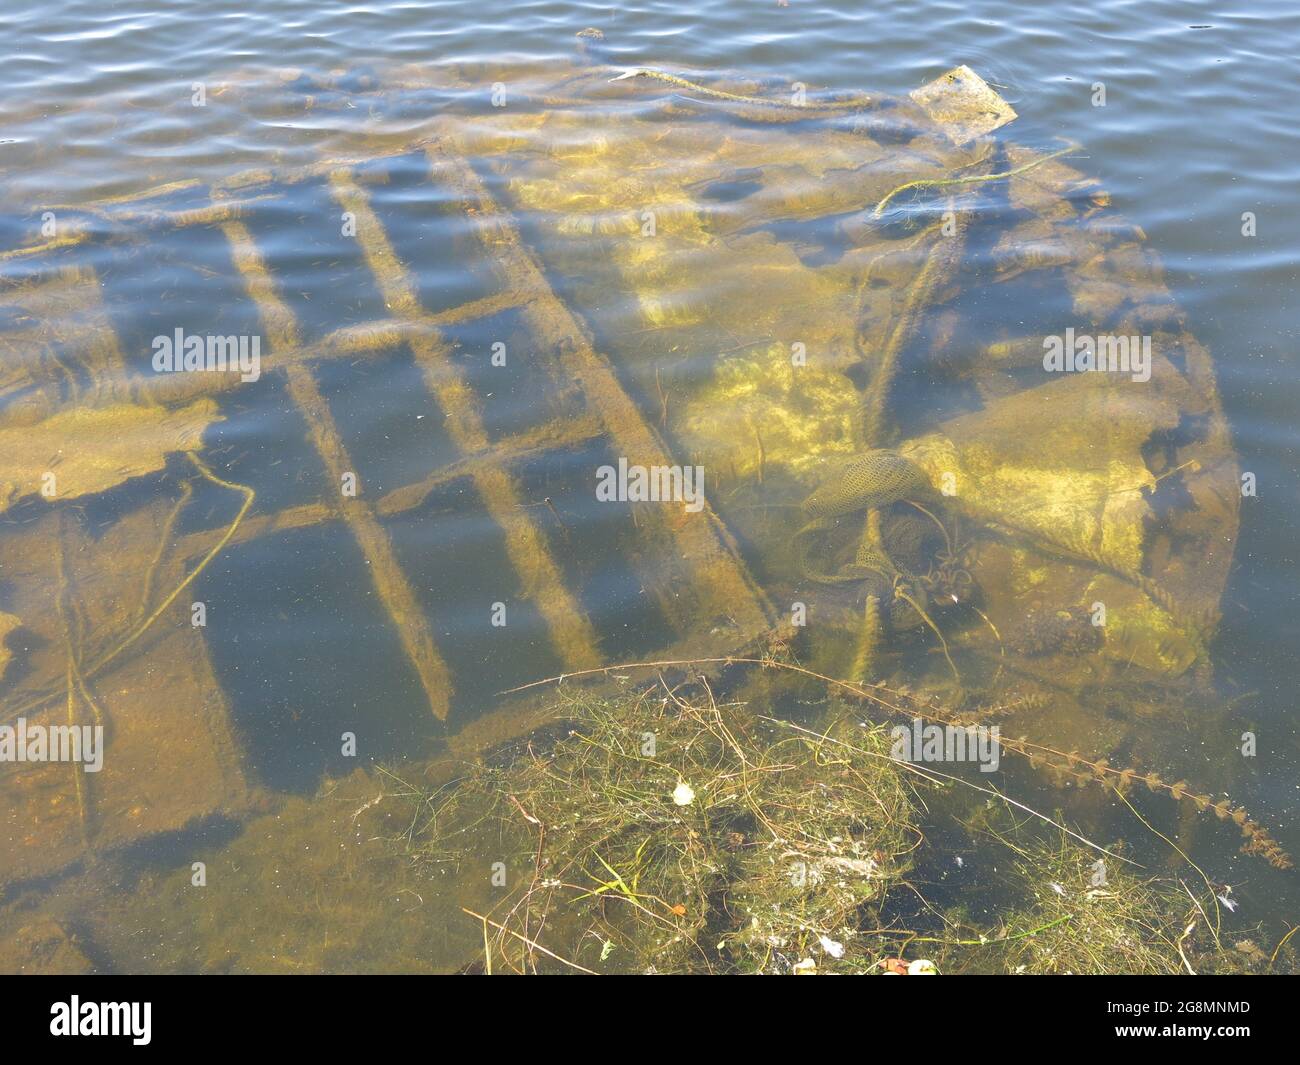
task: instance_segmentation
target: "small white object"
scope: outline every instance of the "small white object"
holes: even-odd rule
[[[673,802],[678,806],[688,806],[695,800],[695,793],[692,787],[683,780],[679,778],[678,782],[672,794]]]
[[[938,975],[937,966],[932,961],[924,959],[919,959],[913,961],[908,964],[908,975]]]
[[[842,957],[844,953],[844,948],[843,944],[833,940],[823,934],[819,938],[819,943],[824,952],[830,956],[837,959]]]

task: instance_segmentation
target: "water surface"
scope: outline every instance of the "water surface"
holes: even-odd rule
[[[212,225],[159,230],[145,245],[79,206],[188,181],[148,208],[207,208],[210,186],[243,171],[355,158],[350,175],[406,272],[398,280],[375,267],[375,249],[343,230],[348,193],[325,169],[297,182],[269,181],[239,219],[308,347],[388,318],[404,284],[432,315],[500,296],[501,286],[458,192],[415,144],[448,112],[468,138],[500,126],[490,96],[497,81],[522,96],[565,71],[646,66],[766,94],[800,81],[814,97],[857,92],[902,96],[961,62],[983,75],[1021,115],[1000,137],[1044,151],[1076,141],[1075,169],[1096,180],[1163,263],[1168,290],[1211,357],[1240,470],[1255,476],[1258,494],[1244,499],[1214,642],[1214,697],[1143,718],[1130,691],[1108,706],[1043,720],[1044,739],[1097,754],[1112,749],[1114,716],[1128,719],[1123,754],[1140,753],[1165,776],[1241,802],[1294,853],[1300,747],[1293,719],[1297,531],[1295,309],[1300,139],[1294,124],[1300,15],[1270,0],[1227,11],[1213,3],[979,4],[694,4],[329,4],[275,0],[249,12],[233,2],[16,3],[0,19],[0,248],[36,244],[45,209],[94,228],[84,248],[4,261],[5,283],[47,282],[49,268],[93,269],[103,314],[56,293],[67,329],[109,328],[130,371],[143,371],[157,334],[271,334],[248,298],[231,230]],[[584,407],[525,310],[505,300],[489,314],[442,326],[452,367],[478,396],[482,441],[491,445],[569,420],[574,438],[520,459],[514,493],[496,500],[465,459],[465,428],[430,382],[413,341],[326,361],[304,382],[280,371],[216,397],[219,422],[197,413],[210,481],[179,455],[70,510],[69,553],[90,604],[76,621],[91,660],[114,647],[101,625],[122,622],[95,583],[137,595],[161,527],[186,492],[171,533],[192,552],[166,560],[155,585],[168,589],[234,519],[242,485],[257,493],[250,520],[294,513],[296,524],[219,554],[186,594],[212,612],[204,640],[230,716],[178,706],[119,729],[157,752],[158,790],[141,800],[143,831],[120,831],[132,808],[103,811],[129,845],[96,873],[93,859],[34,861],[14,898],[82,931],[101,967],[261,968],[322,937],[323,913],[286,932],[267,918],[233,962],[221,935],[186,934],[189,910],[133,912],[128,900],[145,885],[166,885],[202,855],[216,868],[254,813],[292,796],[287,821],[319,826],[306,800],[355,767],[337,737],[362,727],[364,761],[397,762],[438,753],[448,732],[430,713],[443,675],[419,656],[426,636],[455,682],[451,730],[494,709],[498,691],[580,665],[585,632],[554,633],[565,612],[587,618],[597,660],[631,660],[675,645],[673,575],[636,568],[641,532],[627,508],[596,503],[591,471],[620,457],[605,433],[580,431]],[[611,359],[648,425],[683,442],[712,419],[682,406],[706,396],[720,361],[743,360],[817,329],[823,305],[773,288],[768,304],[807,318],[777,337],[763,319],[762,273],[647,263],[638,303],[634,258],[608,258],[624,215],[565,201],[585,190],[597,199],[613,186],[593,145],[618,155],[620,128],[520,122],[523,161],[497,160],[485,140],[475,173],[541,259],[549,284]],[[852,272],[854,249],[875,239],[848,225],[754,224],[764,201],[761,152],[691,188],[711,226],[795,249],[801,267]],[[424,627],[392,624],[404,593],[384,589],[362,531],[315,519],[311,508],[336,504],[338,473],[308,434],[320,397],[361,476],[363,499],[388,501],[377,517]],[[1213,834],[1193,836],[1196,861],[1242,901],[1240,918],[1272,943],[1292,922],[1296,884]],[[959,348],[1042,331],[1061,289],[1029,287],[1003,299],[956,299]],[[899,388],[899,418],[918,436],[981,403],[968,386],[914,373]],[[392,936],[374,935],[363,952],[313,953],[311,967],[459,966],[463,942],[423,943],[416,959]],[[122,691],[186,690],[179,636],[169,636],[123,668]],[[740,528],[744,557],[783,612],[789,603],[789,565]],[[217,927],[277,869],[275,843],[244,840],[259,872],[212,910]],[[502,528],[517,513],[553,547],[554,573],[518,571],[529,551]],[[768,479],[765,493],[730,497],[736,524],[753,508],[794,507],[807,485]],[[12,609],[52,568],[0,571],[0,610]],[[685,142],[663,146],[664,189],[704,166]],[[721,611],[694,619],[704,644],[724,645],[744,622]],[[730,149],[742,160],[746,140],[799,136],[800,130],[740,121]],[[3,516],[8,537],[48,515],[31,499]],[[503,379],[489,361],[496,343],[529,354]],[[527,160],[567,143],[573,173]],[[43,647],[4,684],[38,684]],[[1243,731],[1258,735],[1259,756],[1243,763],[1236,749]],[[444,469],[415,502],[394,494]],[[376,883],[437,895],[386,870]],[[510,611],[504,629],[489,623],[496,602]],[[39,838],[41,826],[6,824],[6,831]],[[820,186],[794,179],[793,198]],[[1004,209],[992,192],[980,210]],[[193,742],[196,720],[213,735]]]

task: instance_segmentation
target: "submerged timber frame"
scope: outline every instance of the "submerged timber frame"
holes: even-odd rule
[[[442,137],[374,156],[326,161],[295,169],[245,172],[209,188],[210,206],[175,211],[146,206],[175,193],[201,191],[197,182],[180,182],[66,211],[86,214],[128,231],[136,243],[154,229],[212,227],[223,234],[247,296],[256,307],[267,343],[263,372],[278,373],[307,425],[310,442],[334,483],[356,469],[312,369],[320,361],[382,354],[407,344],[428,390],[442,411],[458,459],[373,501],[358,495],[249,515],[230,543],[336,520],[344,522],[368,563],[373,585],[437,720],[448,719],[456,684],[382,521],[415,508],[441,485],[468,476],[504,539],[507,558],[546,624],[550,644],[566,671],[588,670],[601,663],[597,634],[563,575],[543,532],[526,507],[516,472],[522,461],[600,441],[619,455],[651,467],[673,465],[666,443],[644,417],[581,321],[554,291],[536,254],[523,242],[514,219],[496,202],[469,163]],[[382,320],[344,327],[316,342],[304,343],[302,331],[246,221],[267,196],[262,191],[325,176],[336,203],[356,219],[356,240],[390,315]],[[714,642],[710,650],[732,650],[752,640],[773,624],[773,610],[745,565],[728,530],[710,508],[681,523],[653,505],[637,511],[638,539],[648,560],[637,575],[680,640],[699,642],[699,630],[722,606],[734,624],[725,648]],[[497,292],[433,314],[422,306],[413,280],[354,173],[354,166],[419,150],[425,153],[431,182],[454,194],[494,275]],[[550,376],[580,393],[586,410],[491,442],[484,425],[478,396],[452,359],[444,329],[507,311],[520,311]],[[172,403],[225,392],[241,385],[237,372],[133,377],[130,388],[137,397]],[[31,259],[91,241],[95,228],[86,225],[48,243],[9,251],[1,259]],[[210,546],[210,532],[182,536],[179,556],[198,559]],[[98,287],[93,269],[76,267],[78,285]]]

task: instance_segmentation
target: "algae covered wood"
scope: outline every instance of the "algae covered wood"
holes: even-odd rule
[[[530,465],[596,450],[649,465],[704,467],[704,508],[632,506],[618,513],[619,564],[666,625],[653,649],[667,658],[731,652],[757,639],[792,602],[811,609],[813,652],[831,673],[847,671],[863,608],[861,583],[811,589],[793,546],[806,500],[863,450],[886,441],[925,472],[934,498],[893,501],[876,520],[906,590],[936,623],[895,637],[896,665],[930,682],[929,661],[951,652],[973,683],[995,684],[1009,666],[1042,682],[1084,675],[1101,658],[1169,679],[1202,657],[1224,585],[1237,523],[1236,469],[1208,355],[1190,335],[1141,236],[1057,147],[1028,148],[994,132],[1015,114],[965,68],[906,99],[813,100],[803,112],[765,84],[722,79],[707,93],[683,79],[625,78],[605,69],[537,69],[518,81],[520,106],[490,111],[451,104],[370,137],[341,135],[326,157],[228,175],[211,186],[183,177],[81,207],[144,256],[163,232],[216,233],[271,342],[264,383],[246,386],[221,377],[161,382],[117,344],[89,265],[67,266],[96,236],[88,226],[69,247],[21,249],[25,277],[0,291],[0,511],[0,622],[10,616],[3,708],[53,692],[33,713],[107,718],[113,755],[102,777],[77,785],[67,766],[26,770],[0,784],[15,800],[0,877],[45,875],[94,846],[114,847],[244,808],[244,773],[203,631],[188,627],[181,599],[81,695],[68,667],[138,626],[137,586],[175,589],[218,543],[236,553],[261,537],[343,521],[365,554],[374,588],[435,718],[451,720],[450,750],[470,757],[488,738],[530,731],[546,714],[456,704],[459,682],[390,528],[460,478],[472,486],[476,519],[504,538],[504,556],[566,671],[632,655],[595,616],[559,507],[525,475]],[[408,350],[455,448],[380,496],[340,500],[335,490],[236,522],[179,528],[176,465],[193,456],[245,388],[285,386],[331,486],[356,469],[339,427],[348,400],[323,396],[317,370]],[[310,337],[286,305],[292,290],[260,242],[277,192],[316,184],[359,224],[356,252],[383,303],[374,316]],[[386,179],[367,168],[385,157],[415,167],[427,198],[449,205],[470,260],[492,278],[490,290],[434,310],[416,282],[422,263],[397,251],[402,229],[373,204]],[[487,391],[447,332],[516,312],[547,390],[545,423],[498,436],[483,425]],[[1066,330],[1152,339],[1149,380],[1044,373],[1042,341]],[[1043,647],[1019,638],[1017,618],[1074,616],[1099,600],[1111,608],[1106,630]],[[850,572],[863,535],[863,515],[849,514],[820,541],[820,571]],[[402,69],[366,98],[379,114],[430,84],[427,71]],[[1072,725],[1108,747],[1122,737],[1082,711]],[[476,85],[481,72],[469,69],[437,86],[452,96]],[[78,508],[94,503],[109,517],[91,532]],[[61,580],[49,553],[61,537],[70,570]],[[331,84],[316,99],[351,107],[350,93]],[[280,85],[266,107],[292,112],[291,89]]]
[[[89,772],[77,762],[8,762],[0,767],[0,883],[48,875],[94,851],[114,849],[217,817],[237,817],[246,811],[252,798],[224,693],[215,675],[201,631],[173,618],[149,632],[141,655],[122,657],[81,689],[40,700],[41,682],[52,677],[65,678],[70,655],[90,663],[103,648],[103,641],[129,630],[139,615],[142,576],[149,574],[157,537],[172,506],[161,501],[115,524],[96,541],[79,528],[61,528],[60,514],[52,513],[0,538],[0,567],[22,619],[22,650],[5,680],[2,724],[10,729],[101,728],[100,769]],[[176,566],[164,563],[158,574],[160,583],[177,580]],[[56,600],[65,596],[69,607],[61,611]]]
[[[20,627],[21,623],[17,617],[4,611],[0,611],[0,680],[2,682],[12,656],[8,643],[10,636]]]
[[[175,410],[131,403],[64,410],[27,427],[0,427],[0,452],[6,456],[0,487],[0,512],[26,496],[71,499],[101,493],[132,479],[161,471],[169,454],[199,449],[203,432],[219,417],[215,402],[205,399]]]

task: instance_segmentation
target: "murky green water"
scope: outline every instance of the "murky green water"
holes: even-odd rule
[[[251,15],[206,4],[190,17],[66,3],[7,14],[0,123],[0,619],[3,721],[104,726],[103,774],[53,764],[0,766],[0,954],[7,968],[197,971],[452,970],[475,960],[481,928],[459,910],[493,905],[491,872],[466,863],[431,870],[375,840],[407,830],[406,787],[437,788],[460,760],[524,736],[549,695],[503,701],[504,689],[613,662],[763,653],[776,640],[817,673],[902,687],[1025,742],[1182,782],[1206,804],[1230,798],[1227,826],[1164,793],[1140,807],[1237,906],[1229,927],[1273,945],[1292,924],[1296,880],[1230,822],[1235,809],[1295,853],[1294,608],[1294,267],[1297,242],[1291,15],[1201,15],[1186,5],[1108,5],[1092,13],[926,4],[867,15],[844,8],[511,5],[488,20],[462,5],[353,7],[326,14],[280,2]],[[1001,786],[1166,873],[1170,850],[1106,792],[1077,795],[1010,764]],[[1020,116],[988,137],[967,139],[907,95],[965,62]],[[1044,338],[1132,337],[1124,372],[1048,373]],[[184,368],[184,338],[243,337],[242,375]],[[728,674],[718,682],[797,716],[811,694]],[[638,500],[635,469],[672,466],[671,501]],[[940,894],[979,882],[978,848],[933,885]],[[629,67],[671,72],[687,84],[647,75],[610,81]]]

